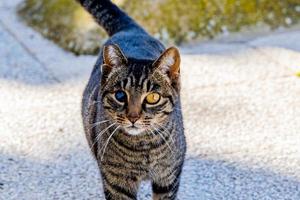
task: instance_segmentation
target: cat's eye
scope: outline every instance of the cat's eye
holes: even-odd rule
[[[159,102],[160,98],[160,94],[159,94],[155,92],[148,94],[145,99],[146,99],[146,103],[151,104],[155,104]]]
[[[121,90],[119,90],[115,92],[115,96],[116,100],[118,100],[120,102],[124,103],[125,102],[127,97],[125,92]]]

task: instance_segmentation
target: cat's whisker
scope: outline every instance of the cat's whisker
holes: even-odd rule
[[[106,148],[110,140],[117,130],[119,129],[120,125],[111,133],[111,134],[107,140],[106,144],[105,144],[101,158],[101,162],[103,159],[103,157],[105,153]],[[101,149],[100,152],[102,151]]]
[[[171,147],[169,143],[163,135],[158,129],[157,131],[159,134],[163,139],[167,145],[170,150],[171,154],[171,156],[175,157],[175,153],[173,149]]]
[[[150,129],[149,128],[150,133],[154,136],[152,137],[156,137],[155,133],[152,133],[154,132]],[[162,150],[160,150],[160,153],[162,153]],[[152,128],[151,126],[150,128]],[[159,137],[161,137],[160,135]],[[148,132],[147,131],[147,133],[148,133]],[[164,139],[164,141],[165,141],[165,140]],[[171,150],[171,152],[172,152],[172,151]]]
[[[174,154],[174,153],[171,147],[165,138],[157,129],[158,128],[156,128],[153,126],[152,126],[154,129],[160,136],[165,142],[166,144],[169,148],[172,154]],[[149,130],[155,135],[152,131],[151,129]]]
[[[117,123],[114,123],[110,125],[104,129],[96,136],[95,140],[90,149],[91,151],[92,149],[96,143],[97,142],[98,142],[101,136],[102,135],[110,128],[116,124]]]
[[[145,128],[146,133],[149,135],[150,135],[146,125],[145,123],[141,123],[142,127]],[[156,137],[154,136],[156,135],[151,132],[154,137]]]
[[[164,127],[157,123],[154,123],[154,124],[159,126],[163,131],[164,134],[166,132],[169,136],[171,140],[171,141],[173,144],[174,146],[175,144],[175,143],[172,137],[171,138],[171,133]]]
[[[151,132],[150,133],[155,137],[156,136],[150,129]],[[146,128],[146,133],[149,134],[148,130]]]
[[[92,128],[93,128],[97,126],[106,122],[109,122],[111,120],[102,120],[104,121],[96,122],[89,125],[92,125],[91,129]]]
[[[157,132],[161,133],[163,136],[163,132],[164,134],[166,130],[168,135],[169,135],[169,139],[170,139],[174,147],[175,145],[175,143],[172,137],[171,136],[171,135],[165,128],[160,125],[156,123],[153,123],[160,126],[163,131],[164,132],[159,131],[159,129],[157,129]],[[175,151],[173,148],[172,150],[172,154],[174,157],[177,150],[175,147]],[[158,126],[157,128],[159,128]]]

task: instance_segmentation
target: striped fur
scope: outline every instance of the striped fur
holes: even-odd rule
[[[186,147],[180,101],[180,82],[179,71],[180,57],[176,48],[165,49],[161,44],[146,33],[125,14],[109,1],[105,0],[81,0],[80,3],[86,7],[88,11],[94,15],[97,20],[112,36],[105,45],[94,68],[87,86],[83,94],[82,111],[83,122],[87,140],[91,150],[98,163],[101,174],[106,199],[121,200],[133,200],[137,198],[137,191],[142,180],[148,180],[152,181],[153,199],[158,200],[171,200],[176,199],[176,195],[179,188],[180,176],[185,157]],[[160,95],[159,101],[154,104],[150,104],[145,101],[147,95],[154,92]],[[116,91],[124,91],[127,99],[123,102],[116,100]],[[134,113],[138,116],[136,121],[131,121],[129,113]],[[112,22],[106,22],[109,17]],[[117,23],[124,24],[119,27]]]

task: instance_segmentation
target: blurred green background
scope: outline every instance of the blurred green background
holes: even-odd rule
[[[267,27],[273,29],[292,26],[298,23],[300,19],[300,0],[183,0],[115,0],[114,2],[120,6],[144,27],[148,31],[166,44],[173,43],[179,45],[183,43],[213,38],[220,35],[227,35],[232,32],[238,32],[246,28],[261,27]],[[97,54],[99,48],[107,37],[105,33],[93,20],[90,15],[73,0],[26,0],[19,8],[19,13],[21,17],[25,22],[62,47],[77,54]]]

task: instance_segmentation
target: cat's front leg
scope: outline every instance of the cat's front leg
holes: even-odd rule
[[[136,200],[137,198],[137,192],[139,183],[135,177],[127,177],[126,174],[122,174],[110,172],[109,170],[103,170],[101,174],[102,176],[103,182],[103,186],[106,200]]]
[[[178,170],[171,175],[171,177],[164,177],[166,178],[159,180],[161,181],[153,181],[152,185],[153,195],[153,200],[175,200],[176,198],[179,187],[180,178],[180,174],[181,170]]]

